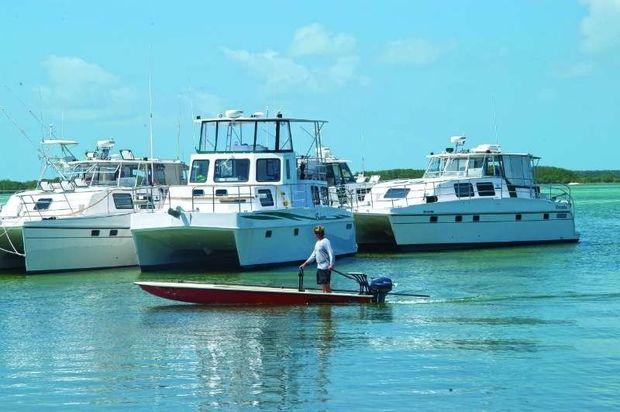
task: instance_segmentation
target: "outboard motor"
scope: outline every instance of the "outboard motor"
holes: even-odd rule
[[[372,280],[369,286],[369,292],[373,295],[372,299],[373,303],[384,303],[386,295],[392,290],[393,286],[392,280],[387,277],[380,277]]]

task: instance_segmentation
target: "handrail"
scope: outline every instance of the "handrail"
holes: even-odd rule
[[[180,204],[184,202],[189,202],[191,211],[208,211],[215,212],[219,210],[227,211],[250,212],[257,210],[270,210],[301,206],[329,206],[329,196],[325,182],[308,180],[294,183],[279,183],[235,184],[230,186],[222,185],[191,185],[183,186],[184,193],[169,193],[169,204],[172,208],[174,203]],[[270,190],[271,204],[263,204],[261,200],[263,195],[269,195],[265,193],[259,193],[260,190]],[[313,194],[315,189],[318,193],[318,202]],[[204,205],[210,206],[208,210],[203,209]],[[298,196],[301,191],[302,197]],[[234,203],[236,207],[231,207]],[[322,186],[326,189],[321,190]]]
[[[132,209],[117,209],[121,211],[131,210],[136,212],[144,209],[142,207],[145,203],[139,198],[146,197],[146,208],[151,210],[163,208],[169,192],[168,186],[149,186],[137,188],[113,187],[97,190],[92,189],[76,192],[58,191],[37,193],[39,200],[43,197],[55,195],[62,195],[61,199],[53,199],[57,202],[60,202],[61,207],[54,207],[53,209],[43,211],[35,208],[37,201],[32,193],[18,193],[16,195],[20,202],[20,208],[17,215],[8,218],[24,218],[28,220],[32,220],[37,217],[41,219],[58,216],[65,217],[80,215],[84,215],[86,211],[91,210],[102,203],[106,202],[106,210],[109,215],[111,213],[110,204],[110,200],[114,194],[123,193],[130,193],[132,198]],[[103,193],[104,195],[93,203],[84,208],[79,209],[75,209],[69,196],[68,193],[93,194]]]
[[[400,183],[384,186],[385,190],[378,193],[373,187],[360,203],[353,191],[349,191],[349,199],[354,210],[365,207],[372,207],[388,204],[391,208],[425,204],[428,196],[437,196],[437,201],[446,196],[460,200],[468,200],[484,198],[493,198],[497,199],[514,198],[509,192],[525,189],[529,190],[530,198],[537,199],[546,199],[551,201],[567,203],[571,211],[574,205],[570,189],[567,185],[558,184],[544,185],[533,184],[525,187],[512,187],[504,179],[498,180],[484,179],[494,185],[494,196],[478,196],[473,189],[477,182],[482,184],[482,180],[462,179],[449,179],[435,182],[415,181],[410,180]],[[390,189],[408,189],[406,196],[401,198],[385,198],[385,193]],[[455,184],[467,184],[471,184],[472,188],[467,196],[456,196]]]

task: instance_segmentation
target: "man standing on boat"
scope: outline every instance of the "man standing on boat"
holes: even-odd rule
[[[314,228],[314,233],[317,239],[313,252],[305,262],[300,265],[300,269],[302,269],[308,264],[316,260],[317,264],[317,284],[321,285],[323,293],[331,293],[332,291],[330,286],[331,276],[331,272],[334,266],[335,260],[333,251],[329,240],[325,236],[324,227],[319,225]]]

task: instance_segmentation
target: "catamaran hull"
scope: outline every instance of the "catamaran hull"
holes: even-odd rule
[[[26,255],[25,261],[27,273],[32,273],[111,268],[137,265],[137,259],[133,242],[130,231],[130,214],[110,215],[86,217],[76,217],[24,223],[24,240]]]
[[[224,285],[163,282],[136,282],[144,291],[159,297],[171,300],[197,304],[214,305],[297,305],[320,304],[371,303],[373,296],[348,293],[324,293],[314,290],[307,290],[301,291],[290,288],[282,288],[238,285]]]
[[[23,269],[24,265],[23,250],[23,245],[22,230],[21,226],[17,227],[12,227],[0,226],[0,270],[17,269]]]
[[[550,243],[564,243],[577,242],[579,238],[575,228],[572,210],[544,200],[501,199],[503,200],[470,200],[418,205],[391,209],[381,213],[355,212],[358,244],[362,247],[371,248],[392,248],[408,250],[433,250]]]
[[[164,213],[145,213],[132,216],[131,230],[141,269],[146,270],[158,268],[185,266],[202,267],[215,266],[253,268],[294,262],[298,263],[306,259],[314,246],[315,240],[312,229],[317,225],[323,225],[336,255],[347,255],[355,253],[357,248],[352,214],[343,210],[328,208],[312,209],[289,209],[285,211],[278,211],[246,213],[211,213],[187,212],[176,218]]]

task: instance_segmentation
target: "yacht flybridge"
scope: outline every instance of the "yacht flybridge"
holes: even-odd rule
[[[381,183],[374,186],[363,201],[356,206],[355,216],[358,245],[370,247],[392,247],[402,249],[447,249],[451,248],[578,241],[580,235],[575,231],[573,203],[568,186],[557,186],[540,187],[535,180],[535,164],[539,158],[526,153],[503,153],[499,145],[484,144],[469,150],[464,150],[465,136],[455,136],[450,140],[455,145],[438,154],[430,154],[427,170],[422,179],[398,180]]]
[[[267,117],[260,113],[244,116],[242,111],[230,110],[214,118],[196,118],[201,130],[197,152],[192,155],[188,185],[170,187],[170,210],[166,211],[132,215],[131,229],[141,269],[183,265],[198,265],[204,268],[211,264],[247,267],[303,261],[312,249],[315,240],[312,229],[315,225],[323,225],[336,255],[351,254],[357,252],[352,212],[330,206],[321,138],[326,121],[292,118],[283,116]],[[304,137],[310,143],[297,155]],[[294,137],[298,146],[292,146]]]
[[[77,142],[67,140],[49,139],[42,142],[43,148],[41,152],[45,161],[42,176],[51,168],[57,177],[51,181],[40,178],[36,189],[20,192],[11,196],[0,212],[0,269],[25,267],[28,272],[38,272],[136,265],[136,258],[129,230],[129,215],[137,211],[159,209],[166,199],[168,185],[183,183],[187,167],[180,161],[145,158],[136,158],[131,150],[121,150],[119,154],[110,153],[115,143],[112,139],[98,141],[96,150],[87,152],[84,159],[78,160],[70,150]],[[49,155],[50,148],[56,149],[57,155]]]

